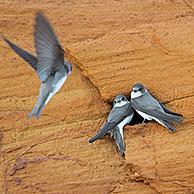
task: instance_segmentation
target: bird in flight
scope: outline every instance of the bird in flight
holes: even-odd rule
[[[28,116],[30,118],[34,116],[39,119],[41,113],[47,104],[50,100],[60,89],[72,71],[72,64],[64,59],[64,51],[59,42],[50,24],[45,16],[39,11],[36,15],[35,22],[34,41],[35,43],[36,57],[16,45],[6,38],[4,36],[3,38],[8,45],[23,59],[30,64],[30,65],[37,73],[41,82],[38,99],[34,107]]]

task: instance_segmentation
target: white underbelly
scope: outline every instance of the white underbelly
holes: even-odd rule
[[[53,93],[50,93],[49,96],[48,96],[46,101],[45,102],[45,106],[47,104],[54,95]]]
[[[133,114],[125,118],[122,122],[117,125],[117,126],[119,129],[122,136],[123,138],[123,127],[130,122],[133,116]]]
[[[155,119],[151,116],[147,114],[140,111],[136,110],[138,114],[140,114],[144,119],[148,120],[152,120]]]
[[[67,78],[67,76],[65,76],[59,80],[53,87],[53,92],[54,94],[58,92],[66,80]]]
[[[130,122],[133,116],[133,114],[125,118],[122,122],[117,125],[117,128],[119,128],[120,133],[122,136],[123,138],[123,127]],[[107,133],[111,133],[111,136],[113,136],[113,132],[112,134],[113,131],[112,130]]]
[[[142,112],[136,110],[144,119],[149,120],[154,120],[160,124],[164,126],[165,126],[160,120],[156,118]]]
[[[49,95],[46,101],[45,102],[46,105],[50,100],[60,89],[66,80],[67,78],[67,76],[65,76],[57,82],[53,87],[52,91]]]
[[[129,115],[131,116],[126,117],[122,122],[117,125],[119,128],[123,128],[124,126],[130,122],[133,116],[134,115]]]

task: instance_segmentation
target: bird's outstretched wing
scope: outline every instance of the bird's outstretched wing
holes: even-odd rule
[[[31,65],[31,67],[35,70],[37,70],[37,62],[38,62],[37,58],[28,52],[19,47],[6,38],[4,37],[2,37],[4,40],[10,47],[11,48],[22,58]]]
[[[35,40],[35,47],[37,55],[38,60],[37,71],[42,82],[43,82],[47,79],[49,75],[53,74],[60,66],[64,64],[64,51],[60,45],[60,44],[51,26],[48,21],[41,12],[38,12],[36,16],[35,23],[35,30],[34,34]]]

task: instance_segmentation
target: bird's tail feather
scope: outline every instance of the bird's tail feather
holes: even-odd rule
[[[44,96],[41,91],[41,90],[45,88],[42,88],[42,84],[40,88],[40,93],[37,101],[34,107],[30,113],[29,113],[28,117],[30,118],[34,116],[37,118],[39,118],[41,113],[45,107],[47,103],[48,103],[51,97],[50,93],[48,90],[46,94],[44,92]]]
[[[171,115],[171,120],[172,122],[181,123],[183,121],[183,117],[181,116]]]
[[[118,128],[116,128],[113,133],[114,138],[120,154],[122,156],[126,155],[125,154],[125,149],[126,151],[125,146],[124,140]]]
[[[176,130],[169,122],[165,121],[161,121],[162,124],[171,132],[175,132]]]
[[[30,118],[34,116],[37,118],[39,118],[41,113],[46,105],[47,102],[49,97],[49,94],[48,94],[44,97],[43,97],[40,95],[37,102],[32,110],[29,114],[28,117]]]
[[[45,103],[44,103],[40,105],[36,104],[34,108],[32,110],[28,115],[29,118],[32,118],[33,116],[37,118],[39,118],[41,113],[42,112],[44,107],[45,107]]]

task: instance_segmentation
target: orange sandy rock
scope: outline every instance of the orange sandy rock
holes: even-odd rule
[[[10,49],[4,42],[0,41],[0,90],[0,149],[1,159],[0,166],[0,193],[7,194],[45,194],[106,194],[110,193],[147,194],[163,193],[168,194],[190,194],[194,192],[194,54],[194,5],[193,1],[165,0],[156,1],[150,0],[133,0],[129,1],[115,0],[106,0],[56,1],[48,0],[38,1],[16,0],[1,0],[0,5],[0,33],[23,48],[34,53],[33,32],[34,17],[37,10],[42,10],[49,19],[53,26],[60,41],[67,51],[67,57],[73,64],[73,74],[66,82],[58,94],[50,101],[39,120],[27,120],[27,113],[32,109],[37,97],[40,83],[36,75],[31,68]],[[164,128],[156,123],[149,123],[145,125],[127,126],[125,130],[126,154],[125,159],[120,158],[113,142],[108,137],[89,145],[87,139],[97,131],[102,124],[110,109],[109,102],[120,92],[128,95],[132,85],[137,82],[141,82],[159,99],[171,109],[184,115],[184,123],[176,126],[177,132],[171,134]]]

